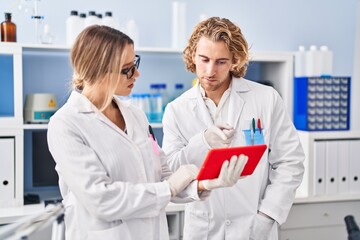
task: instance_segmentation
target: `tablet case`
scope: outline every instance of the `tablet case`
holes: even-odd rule
[[[218,177],[220,173],[221,167],[224,161],[230,159],[234,155],[238,156],[242,154],[248,156],[248,161],[241,175],[244,176],[251,175],[255,169],[263,154],[268,147],[264,144],[259,145],[254,145],[238,147],[224,148],[217,148],[209,150],[207,155],[197,176],[197,180],[213,179]]]

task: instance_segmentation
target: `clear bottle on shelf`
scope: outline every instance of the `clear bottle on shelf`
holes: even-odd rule
[[[12,22],[11,15],[11,13],[5,13],[5,22],[4,20],[1,24],[1,41],[4,42],[16,42],[16,24]]]
[[[44,27],[43,32],[40,37],[41,43],[44,44],[52,44],[53,42],[55,37],[52,34],[50,30],[50,28],[49,24],[45,24]]]
[[[163,111],[163,106],[162,97],[160,93],[152,93],[154,94],[150,94],[150,112],[149,116],[150,122],[159,123],[163,122],[162,121]]]
[[[158,83],[159,89],[159,93],[161,94],[162,98],[162,102],[163,106],[162,107],[164,112],[166,106],[169,101],[169,96],[167,92],[167,87],[165,83],[160,83],[159,85]]]
[[[173,95],[171,99],[171,101],[172,101],[181,95],[184,91],[184,85],[181,83],[176,83],[175,86],[175,90]]]

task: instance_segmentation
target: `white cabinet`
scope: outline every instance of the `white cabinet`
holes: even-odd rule
[[[0,170],[0,197],[1,201],[9,201],[15,199],[15,191],[14,193],[15,185],[15,177],[14,173],[15,165],[15,142],[13,137],[4,137],[0,139],[0,162],[2,166]]]
[[[353,215],[356,221],[360,221],[360,200],[355,201],[342,201],[320,202],[312,202],[295,204],[292,208],[286,222],[280,227],[279,238],[281,240],[314,240],[325,239],[330,240],[347,239],[346,225],[344,219],[346,215]]]
[[[23,145],[23,136],[21,130],[13,129],[0,129],[0,196],[0,207],[8,207],[21,206],[23,203],[23,159],[21,149]]]

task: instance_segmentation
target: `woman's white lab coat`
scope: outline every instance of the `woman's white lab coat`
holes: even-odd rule
[[[170,191],[167,181],[163,181],[171,174],[166,162],[165,155],[152,141],[149,135],[148,122],[144,113],[130,105],[115,99],[125,119],[127,130],[127,135],[96,109],[94,105],[84,96],[74,90],[65,105],[51,118],[48,128],[48,142],[50,151],[56,162],[56,169],[59,175],[59,184],[65,209],[66,240],[77,239],[168,239],[168,232],[165,209],[170,200]],[[198,198],[195,182],[182,193],[182,201],[187,202]]]
[[[278,94],[273,88],[243,79],[233,78],[229,100],[228,117],[228,123],[236,129],[231,146],[245,146],[245,138],[243,130],[249,129],[252,118],[261,119],[265,143],[271,152],[263,155],[261,161],[252,175],[242,179],[233,187],[213,190],[211,195],[206,201],[190,203],[186,205],[184,235],[184,240],[193,239],[238,239],[248,240],[258,210],[272,217],[277,223],[282,224],[286,219],[294,198],[295,192],[302,179],[304,169],[303,165],[304,155],[297,133],[287,113],[282,100]],[[164,137],[163,142],[163,150],[169,156],[168,162],[173,171],[183,164],[193,163],[200,167],[208,149],[203,137],[203,131],[214,124],[200,93],[198,83],[167,106],[163,120]],[[274,224],[271,235],[268,239],[277,239],[277,224]]]

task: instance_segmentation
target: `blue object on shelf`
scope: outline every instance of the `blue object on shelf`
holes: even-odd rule
[[[294,80],[294,122],[295,126],[298,130],[313,131],[349,130],[350,126],[350,77],[296,77]]]

